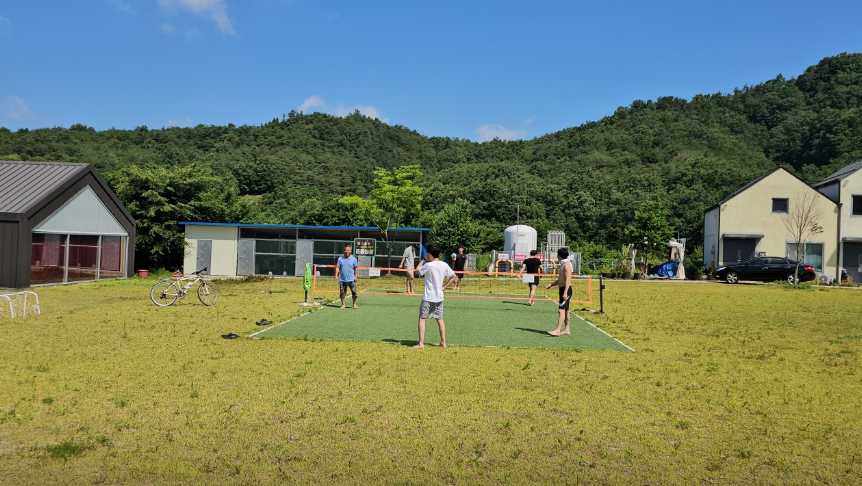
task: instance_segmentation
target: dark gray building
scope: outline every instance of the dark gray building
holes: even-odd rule
[[[134,272],[135,222],[118,198],[89,164],[49,162],[0,161],[0,287],[21,288],[36,284],[58,283],[127,277]]]

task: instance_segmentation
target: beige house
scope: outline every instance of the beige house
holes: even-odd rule
[[[839,260],[839,266],[845,269],[849,277],[856,283],[862,282],[862,161],[858,161],[845,167],[826,178],[815,186],[819,191],[837,203],[840,208],[839,233],[840,237]]]
[[[807,242],[804,256],[801,260],[814,266],[818,273],[834,278],[839,276],[838,236],[839,206],[831,199],[783,168],[777,169],[749,183],[724,199],[705,214],[704,231],[704,263],[707,268],[714,268],[742,261],[755,256],[791,257],[795,259],[795,241],[785,222],[799,204],[807,198],[814,198],[818,222],[823,229],[821,233],[812,236]]]

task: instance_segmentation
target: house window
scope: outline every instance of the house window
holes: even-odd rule
[[[862,216],[862,195],[852,195],[852,215],[858,215]]]
[[[786,198],[772,198],[772,213],[789,213],[789,200]]]
[[[804,258],[800,260],[803,263],[812,265],[816,271],[821,272],[823,271],[823,243],[806,243],[804,246]],[[791,260],[798,260],[796,243],[787,243],[786,250],[787,258]]]

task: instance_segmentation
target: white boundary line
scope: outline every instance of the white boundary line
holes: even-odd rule
[[[318,312],[323,310],[324,305],[320,305],[322,306],[316,310],[310,310],[302,313],[282,322],[276,324],[254,332],[248,335],[247,338],[255,338],[259,335],[269,331],[293,321],[303,317],[314,312]]]
[[[607,332],[600,328],[590,321],[573,312],[572,314],[579,319],[585,322],[614,341],[621,345],[631,352],[635,352],[635,349],[627,345],[620,340],[613,336]]]

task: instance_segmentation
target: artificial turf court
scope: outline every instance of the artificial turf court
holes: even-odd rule
[[[575,314],[571,314],[572,335],[555,338],[545,332],[555,326],[558,313],[556,304],[548,301],[539,301],[532,307],[522,301],[489,299],[452,298],[445,301],[445,317],[449,346],[486,346],[528,348],[561,348],[630,351],[628,347]],[[339,309],[337,304],[331,304],[255,334],[259,338],[295,338],[321,340],[382,342],[410,345],[417,343],[417,319],[420,296],[364,295],[359,298],[359,309]],[[427,326],[426,343],[439,343],[436,321],[429,318]]]

